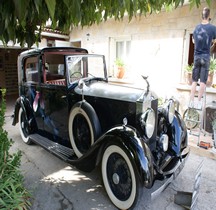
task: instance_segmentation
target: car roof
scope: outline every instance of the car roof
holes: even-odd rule
[[[20,52],[19,59],[23,59],[21,58],[35,54],[42,54],[46,52],[64,52],[64,51],[66,52],[81,53],[87,54],[88,52],[87,50],[83,48],[69,47],[46,47],[44,48],[30,49],[22,52],[21,54]]]

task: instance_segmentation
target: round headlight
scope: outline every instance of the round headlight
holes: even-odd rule
[[[168,106],[167,115],[169,123],[171,124],[173,121],[175,113],[175,102],[171,99],[170,101],[169,99]]]
[[[141,115],[140,120],[141,126],[144,130],[147,137],[147,138],[151,138],[154,132],[155,126],[155,113],[153,109],[149,108],[146,112]]]

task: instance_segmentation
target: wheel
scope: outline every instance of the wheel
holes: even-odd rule
[[[197,122],[192,122],[195,121],[199,121],[199,114],[197,110],[193,108],[190,108],[186,109],[183,115],[183,118],[185,122],[185,124],[187,128],[187,129],[191,129],[196,128],[198,124]]]
[[[116,145],[109,145],[105,150],[102,159],[101,167],[102,173],[103,182],[107,193],[110,199],[117,208],[122,209],[128,209],[135,205],[139,199],[141,192],[140,193],[141,186],[140,182],[136,175],[138,173],[132,162],[129,157],[124,150],[120,147]]]
[[[24,142],[29,145],[32,143],[29,137],[30,133],[28,121],[26,119],[25,113],[24,113],[22,108],[20,108],[19,111],[19,128],[21,137]]]
[[[75,105],[70,112],[69,121],[69,136],[72,147],[77,157],[81,157],[84,153],[86,153],[94,142],[99,136],[101,132],[100,124],[97,115],[94,110],[88,103],[84,102],[80,102],[76,104]]]

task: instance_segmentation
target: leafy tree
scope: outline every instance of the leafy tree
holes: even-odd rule
[[[15,42],[15,40],[23,46],[26,42],[29,47],[38,42],[40,38],[40,34],[48,19],[51,19],[53,28],[57,28],[67,33],[71,28],[79,25],[83,26],[87,26],[105,21],[109,18],[113,18],[116,20],[121,20],[127,12],[130,21],[133,16],[141,15],[158,11],[165,7],[166,8],[174,7],[175,8],[184,3],[185,0],[0,0],[0,39],[6,44],[11,40]],[[195,6],[199,7],[202,0],[189,0],[192,7]],[[210,6],[211,0],[205,0]]]

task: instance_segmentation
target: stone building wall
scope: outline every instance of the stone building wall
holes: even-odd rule
[[[22,50],[20,49],[2,48],[0,50],[0,88],[5,88],[7,92],[5,93],[8,95],[17,95],[18,93],[18,89],[17,62],[17,58],[19,54]]]
[[[190,9],[190,5],[185,5],[169,12],[163,11],[157,14],[153,14],[134,18],[129,22],[126,16],[123,21],[115,21],[111,18],[106,22],[100,24],[82,28],[80,27],[73,29],[70,35],[70,42],[81,41],[81,47],[87,48],[90,53],[100,53],[105,55],[108,67],[108,71],[112,74],[113,70],[112,41],[123,38],[129,39],[131,42],[131,59],[127,70],[128,72],[127,77],[132,78],[134,73],[138,73],[148,75],[152,86],[158,95],[165,97],[172,95],[178,96],[178,92],[176,86],[180,83],[184,83],[184,69],[188,62],[190,38],[193,31],[196,25],[201,22],[201,14],[203,7],[207,6],[206,4],[202,4],[200,8],[196,8]],[[212,23],[216,25],[216,1],[212,1],[211,10]]]

